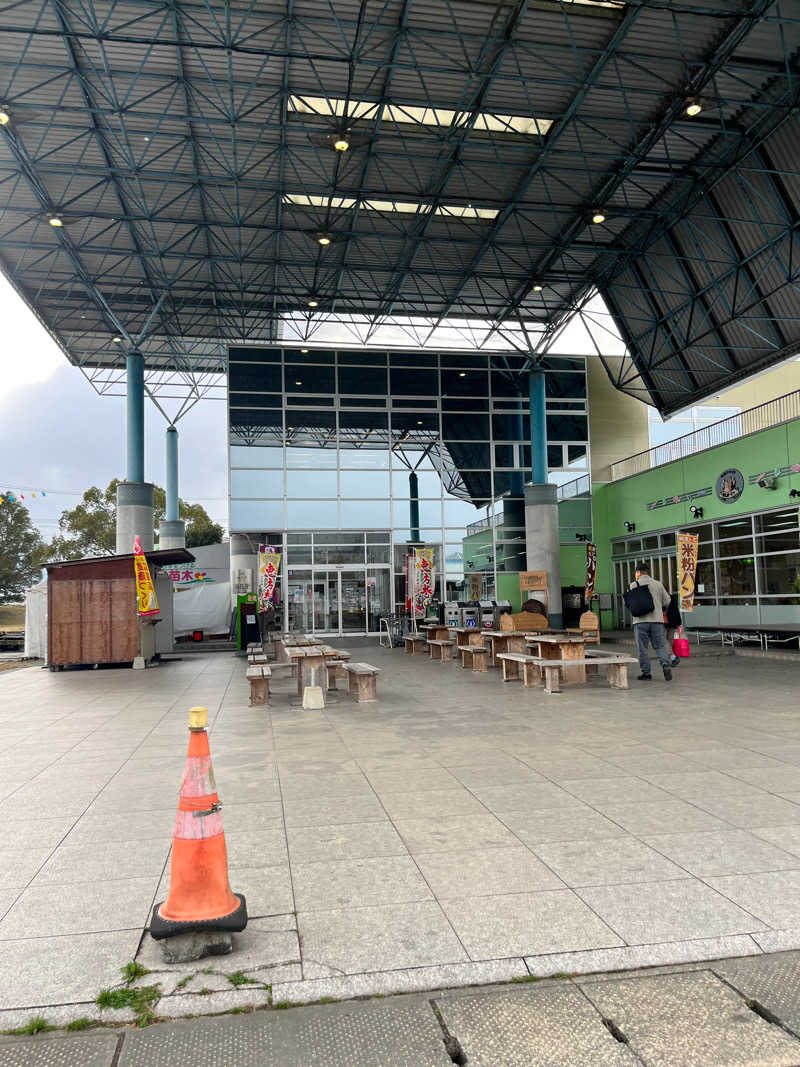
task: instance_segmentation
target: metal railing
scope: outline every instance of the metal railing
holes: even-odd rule
[[[795,419],[800,418],[800,389],[693,432],[611,464],[611,480],[616,481],[721,445],[728,442]]]
[[[557,498],[560,500],[568,499],[585,494],[591,493],[591,478],[589,474],[585,474],[572,481],[558,487],[557,494]]]

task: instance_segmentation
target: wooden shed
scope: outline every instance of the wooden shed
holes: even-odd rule
[[[133,553],[61,562],[48,565],[48,665],[53,669],[69,666],[133,662],[139,647]],[[159,568],[184,565],[194,561],[194,557],[187,549],[165,549],[145,553],[154,581]],[[153,621],[142,628],[142,655],[148,661],[156,653]]]

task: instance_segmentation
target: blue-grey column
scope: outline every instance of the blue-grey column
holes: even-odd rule
[[[159,527],[159,549],[185,547],[185,523],[179,519],[178,437],[178,431],[174,425],[170,425],[166,432],[166,498],[165,517]]]
[[[410,541],[415,542],[420,542],[419,519],[418,476],[414,470],[409,473],[409,489],[410,497],[409,506],[410,528]]]
[[[133,351],[128,354],[126,361],[127,384],[126,405],[126,481],[130,483],[144,483],[144,358],[140,352]]]
[[[531,371],[529,381],[531,456],[531,484],[525,487],[525,515],[527,562],[528,571],[546,571],[548,592],[548,616],[552,627],[559,628],[562,624],[559,530],[557,487],[548,483],[545,375],[543,371]]]

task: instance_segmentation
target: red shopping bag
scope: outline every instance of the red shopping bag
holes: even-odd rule
[[[690,648],[688,639],[682,637],[682,626],[678,630],[678,636],[674,637],[672,648],[673,653],[676,657],[683,658],[690,658]]]

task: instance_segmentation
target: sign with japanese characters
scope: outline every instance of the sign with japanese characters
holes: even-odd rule
[[[415,617],[419,618],[424,617],[428,606],[434,595],[435,580],[434,575],[434,548],[414,548],[414,583],[413,612]]]
[[[594,593],[597,563],[597,549],[595,544],[587,541],[586,578],[584,596],[585,603],[588,609]]]
[[[699,535],[680,532],[677,536],[679,593],[681,611],[692,611],[694,607],[695,582],[698,554]]]
[[[271,605],[272,599],[279,573],[281,553],[277,548],[267,545],[260,545],[258,558],[259,564],[257,592],[258,596],[259,611],[263,612]]]
[[[160,613],[154,586],[147,561],[138,535],[134,540],[134,565],[136,585],[137,609],[139,615],[145,617],[154,616]]]
[[[520,592],[547,591],[547,575],[546,571],[525,571],[519,573]]]

